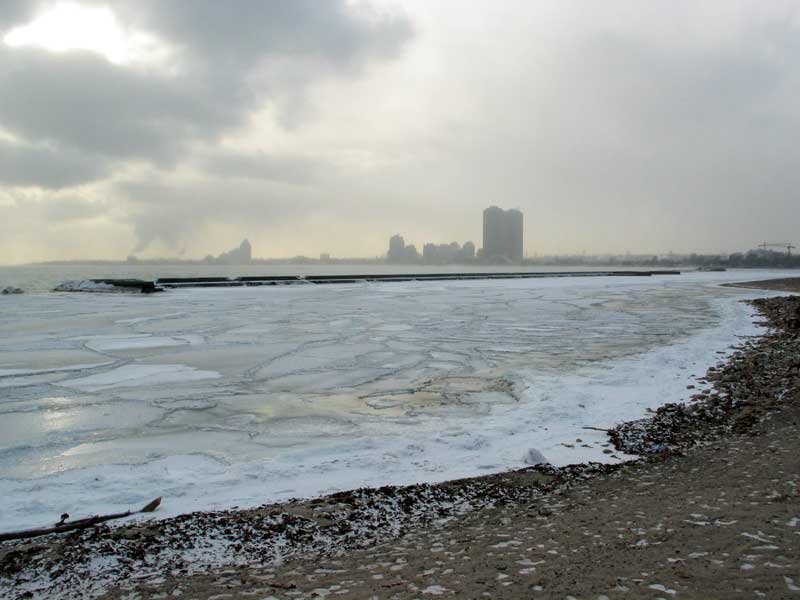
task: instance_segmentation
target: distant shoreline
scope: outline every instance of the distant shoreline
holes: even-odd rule
[[[554,268],[599,268],[620,269],[629,268],[709,270],[706,264],[693,262],[689,260],[660,261],[642,260],[600,260],[594,261],[562,259],[555,258],[551,260],[526,260],[521,263],[484,262],[480,261],[441,263],[398,263],[388,261],[381,257],[371,258],[334,258],[323,260],[307,257],[255,259],[242,263],[212,262],[200,260],[158,259],[145,259],[133,261],[117,260],[82,260],[48,261],[0,265],[0,268],[77,267],[81,266],[134,268],[139,267],[200,267],[217,268],[272,266],[384,266],[394,268],[432,268],[451,267],[474,268],[507,268],[532,269],[541,267]],[[745,270],[770,269],[791,271],[800,269],[800,265],[762,264],[736,264],[712,268],[712,270],[741,269]]]

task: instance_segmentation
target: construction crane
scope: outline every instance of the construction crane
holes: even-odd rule
[[[759,247],[766,251],[767,247],[782,247],[786,249],[787,254],[790,258],[792,250],[796,248],[796,246],[790,243],[769,243],[765,242],[761,244],[760,243]]]

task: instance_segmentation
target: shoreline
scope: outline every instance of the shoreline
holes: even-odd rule
[[[778,408],[776,402],[735,402],[742,390],[764,395],[759,378],[750,378],[741,386],[742,376],[756,368],[765,348],[795,342],[785,339],[795,325],[772,304],[793,305],[791,301],[758,300],[772,326],[785,328],[746,342],[725,364],[708,370],[712,392],[698,391],[690,405],[665,404],[649,419],[620,424],[608,432],[618,451],[641,454],[636,460],[614,465],[591,463],[558,468],[539,466],[485,476],[433,484],[353,490],[313,500],[279,503],[253,509],[188,514],[161,521],[105,526],[56,538],[51,537],[0,545],[0,584],[13,586],[19,597],[38,588],[41,597],[97,595],[129,578],[137,582],[133,586],[146,596],[168,586],[173,592],[189,581],[195,595],[203,596],[202,589],[213,589],[207,575],[196,575],[191,563],[201,563],[212,554],[228,550],[234,563],[266,573],[285,560],[302,561],[343,552],[355,552],[399,539],[410,532],[425,531],[497,511],[525,507],[553,499],[586,482],[612,477],[632,467],[662,464],[686,454],[698,438],[706,442],[747,432],[758,426],[769,412]],[[115,578],[98,575],[98,566],[113,567]],[[283,587],[266,585],[275,594]]]

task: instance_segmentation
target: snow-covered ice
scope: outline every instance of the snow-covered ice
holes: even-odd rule
[[[123,291],[111,284],[89,280],[70,280],[62,283],[55,287],[53,291],[62,292],[76,292],[80,291],[87,292],[118,292]]]
[[[165,497],[159,515],[202,509],[244,506],[362,486],[442,480],[520,467],[540,456],[556,466],[589,460],[616,461],[627,457],[609,453],[604,433],[583,427],[603,428],[643,416],[646,409],[689,397],[686,387],[741,336],[757,333],[749,307],[737,300],[769,293],[718,287],[718,282],[775,276],[768,272],[728,272],[649,277],[527,279],[178,290],[156,295],[27,294],[3,299],[0,313],[0,530],[47,524],[66,511],[75,516],[136,507],[159,495]]]

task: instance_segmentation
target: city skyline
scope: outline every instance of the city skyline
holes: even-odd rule
[[[455,241],[448,243],[425,242],[421,254],[414,244],[406,245],[404,236],[395,233],[390,239],[386,259],[388,263],[403,264],[452,264],[456,263],[467,264],[477,261],[488,264],[508,263],[513,264],[520,264],[524,258],[524,234],[523,213],[517,209],[503,210],[495,205],[482,210],[483,226],[482,247],[477,250],[474,242],[468,240],[462,245]]]
[[[203,257],[137,257],[131,254],[126,258],[101,259],[97,258],[41,261],[26,264],[51,265],[105,264],[114,265],[176,265],[181,264],[200,265],[242,265],[335,264],[356,266],[366,264],[418,264],[433,265],[460,264],[484,265],[499,264],[503,262],[484,260],[481,252],[476,251],[474,243],[467,241],[462,245],[457,242],[435,244],[425,243],[421,254],[414,244],[405,245],[403,236],[396,234],[390,237],[390,250],[393,241],[403,242],[402,248],[408,249],[409,253],[398,260],[390,260],[388,252],[373,256],[348,257],[336,256],[324,251],[317,257],[304,253],[291,256],[256,257],[252,255],[252,248],[247,238],[235,247],[216,255],[207,254]],[[742,248],[734,252],[700,253],[687,251],[658,253],[652,252],[599,253],[571,252],[560,254],[543,254],[523,257],[522,264],[527,266],[546,265],[576,266],[581,265],[629,265],[650,266],[657,264],[668,266],[719,266],[723,264],[735,267],[800,267],[800,255],[791,253],[790,248],[795,248],[794,244],[778,244],[762,243],[754,248]],[[426,257],[425,248],[440,250],[451,253],[449,257]]]

